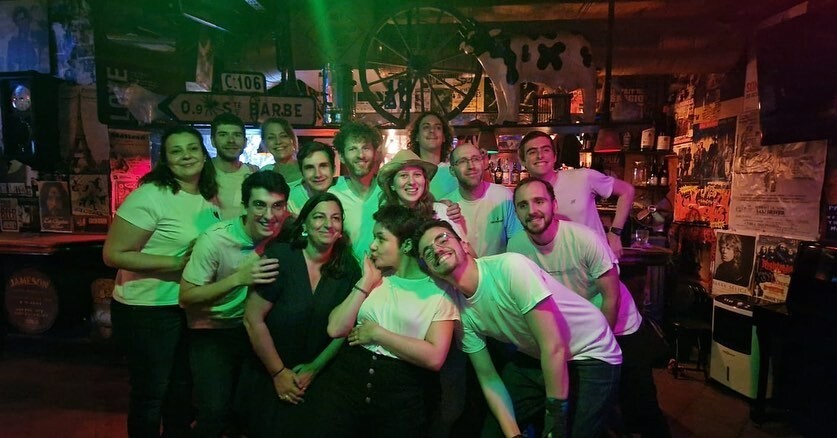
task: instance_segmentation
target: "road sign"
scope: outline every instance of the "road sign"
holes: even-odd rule
[[[313,97],[287,97],[255,95],[220,94],[214,93],[192,92],[184,92],[168,98],[159,104],[159,108],[177,121],[185,123],[209,123],[218,115],[224,113],[231,113],[238,116],[246,123],[257,123],[268,118],[277,117],[286,119],[290,124],[298,126],[313,126],[316,120],[315,101]]]
[[[265,83],[266,83],[264,74],[252,72],[226,72],[220,74],[220,83],[221,91],[229,92],[252,93],[264,94],[266,90]]]

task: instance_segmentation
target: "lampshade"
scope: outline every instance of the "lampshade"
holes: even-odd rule
[[[487,130],[481,130],[478,140],[478,148],[487,152],[498,152],[498,146],[496,137],[493,130],[489,129]]]
[[[598,131],[597,139],[594,148],[594,152],[619,152],[622,148],[621,140],[618,132],[615,130],[607,128],[603,128]]]

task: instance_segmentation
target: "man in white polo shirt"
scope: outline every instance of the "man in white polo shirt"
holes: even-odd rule
[[[459,302],[464,333],[463,350],[471,360],[493,417],[487,419],[482,436],[520,436],[522,429],[543,419],[544,436],[550,432],[552,437],[600,435],[618,385],[621,351],[602,313],[586,300],[562,285],[521,254],[508,253],[474,259],[467,251],[449,223],[441,221],[427,221],[416,230],[414,241],[418,241],[418,253],[431,274],[455,286],[460,293]],[[485,341],[486,336],[515,345],[518,351],[499,376],[487,351]]]

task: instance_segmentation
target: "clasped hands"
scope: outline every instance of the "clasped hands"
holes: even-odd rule
[[[311,364],[300,364],[290,369],[285,369],[273,378],[274,389],[280,399],[292,404],[298,404],[304,402],[303,395],[311,383],[318,372]]]

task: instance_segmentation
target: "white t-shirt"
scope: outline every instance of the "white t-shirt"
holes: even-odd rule
[[[479,257],[504,253],[509,239],[523,229],[516,215],[511,191],[502,185],[489,183],[489,187],[482,199],[470,201],[463,198],[458,188],[443,197],[459,204],[464,221],[456,223],[464,233],[459,236],[468,241]]]
[[[189,261],[182,274],[184,280],[196,285],[201,286],[222,280],[232,274],[250,257],[257,258],[254,254],[254,242],[246,232],[241,216],[212,226],[198,238]],[[247,293],[247,286],[241,286],[231,290],[211,303],[186,307],[187,320],[190,328],[203,329],[230,328],[241,325],[244,312],[244,303]]]
[[[540,358],[539,348],[524,316],[543,300],[551,297],[556,303],[559,312],[556,316],[559,328],[568,345],[569,360],[597,359],[615,365],[622,363],[621,351],[602,313],[585,299],[559,283],[525,256],[514,252],[475,259],[479,272],[479,282],[476,292],[469,298],[460,299],[462,324],[464,333],[463,348],[464,353],[473,353],[485,348],[485,336],[516,345],[518,350],[534,358]]]
[[[379,199],[381,194],[381,190],[376,181],[373,181],[366,198],[361,200],[349,187],[348,182],[349,177],[345,176],[339,178],[336,184],[329,188],[329,191],[338,197],[344,209],[344,219],[343,228],[350,240],[355,257],[362,262],[364,253],[368,250],[373,238],[373,231],[374,221],[372,216],[378,209]]]
[[[181,190],[174,195],[169,187],[159,187],[151,183],[146,183],[134,190],[121,205],[116,213],[119,217],[137,227],[153,233],[140,251],[146,254],[173,256],[180,256],[186,253],[192,242],[204,231],[219,221],[217,207],[199,194],[191,194]],[[116,301],[129,305],[150,306],[177,305],[181,272],[137,272],[121,269],[117,273],[113,296]]]
[[[558,207],[558,212],[562,218],[588,226],[607,241],[605,233],[595,202],[597,195],[606,198],[612,196],[614,178],[588,168],[579,168],[559,171],[557,181],[554,185],[554,190]]]
[[[458,188],[458,181],[455,176],[450,173],[450,163],[444,162],[440,162],[437,167],[437,171],[429,186],[430,192],[436,200],[447,199],[445,195]]]
[[[596,280],[611,269],[616,268],[616,262],[608,245],[592,230],[585,226],[567,221],[560,221],[555,238],[548,244],[543,246],[535,244],[526,232],[517,234],[509,242],[507,250],[525,255],[562,284],[585,298],[600,309],[602,304],[602,296],[600,288],[596,285]],[[634,333],[639,327],[642,320],[630,292],[620,280],[620,303],[617,313],[617,321],[613,330],[615,335],[620,336]]]
[[[416,279],[408,279],[390,275],[383,278],[381,284],[373,290],[360,306],[357,319],[358,323],[367,320],[375,322],[388,331],[401,335],[424,340],[432,322],[437,321],[459,320],[459,312],[454,303],[451,293],[442,288],[447,286],[428,277]],[[368,344],[363,346],[374,353],[398,358],[399,357],[379,344]]]
[[[216,167],[216,179],[218,186],[218,193],[217,197],[219,206],[221,211],[221,218],[224,220],[235,218],[245,213],[245,209],[242,203],[241,188],[243,182],[245,178],[259,169],[246,163],[243,163],[235,172],[224,172]]]
[[[310,197],[308,190],[301,180],[295,184],[291,186],[288,198],[287,206],[289,213],[296,217]]]

